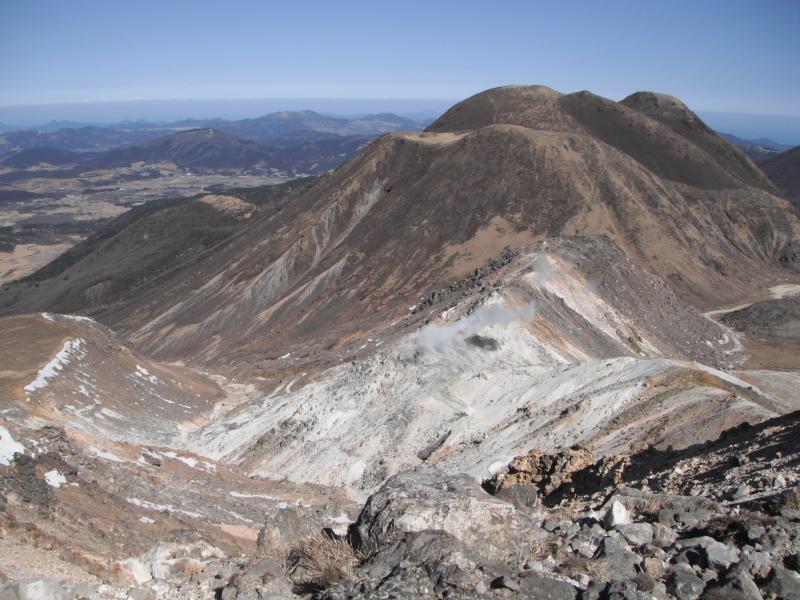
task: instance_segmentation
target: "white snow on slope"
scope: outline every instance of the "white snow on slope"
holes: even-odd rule
[[[263,494],[255,494],[243,493],[234,491],[230,491],[229,495],[233,497],[240,498],[250,499],[255,498],[271,500],[279,500],[279,497]]]
[[[0,426],[0,465],[8,466],[16,453],[22,453],[25,451],[25,447],[14,439],[5,427]]]
[[[113,453],[93,447],[88,447],[88,450],[100,458],[114,462],[127,462]]]
[[[216,471],[216,465],[213,464],[206,461],[198,460],[192,457],[183,456],[171,451],[166,451],[160,452],[148,449],[142,449],[142,454],[157,458],[167,458],[180,461],[191,468],[203,470],[207,472],[212,472]]]
[[[93,323],[96,321],[89,317],[84,316],[80,315],[75,315],[63,314],[62,317],[66,319],[78,322],[82,322]]]
[[[136,366],[136,370],[132,375],[139,377],[148,381],[154,384],[158,384],[160,381],[145,368],[137,364]]]
[[[80,338],[67,340],[60,351],[43,367],[39,370],[35,379],[29,384],[24,387],[24,391],[31,392],[48,386],[48,380],[56,376],[59,371],[63,370],[64,366],[70,363],[72,358],[76,357],[80,357],[86,352],[83,348],[84,340]]]
[[[198,519],[203,518],[202,514],[177,508],[171,505],[164,505],[130,497],[125,500],[137,507],[161,512],[176,513]]]
[[[67,483],[66,477],[57,470],[54,469],[44,474],[45,482],[50,486],[54,488],[58,488],[63,484]]]

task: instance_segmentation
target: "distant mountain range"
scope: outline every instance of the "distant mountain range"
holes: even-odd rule
[[[749,139],[741,138],[729,133],[721,133],[721,135],[741,148],[747,156],[756,161],[759,161],[776,155],[793,147],[792,146],[780,143],[768,138]]]
[[[0,135],[0,152],[45,147],[85,152],[106,150],[158,138],[182,130],[211,128],[234,135],[242,139],[263,143],[297,132],[310,132],[341,136],[374,136],[393,131],[417,131],[422,129],[425,123],[388,113],[369,115],[353,119],[327,116],[311,111],[285,111],[268,114],[258,118],[238,120],[213,119],[199,120],[190,119],[163,124],[140,121],[121,123],[107,126],[85,125],[69,122],[52,122],[40,129],[6,131]]]
[[[352,156],[375,136],[369,135],[349,135],[312,131],[293,131],[275,139],[275,144],[262,144],[211,128],[197,128],[175,132],[153,139],[100,152],[81,152],[55,147],[40,147],[11,151],[0,157],[0,165],[19,170],[3,177],[16,180],[30,176],[43,176],[40,171],[24,171],[39,166],[57,167],[59,176],[77,176],[88,171],[124,167],[138,162],[149,163],[173,163],[181,168],[202,171],[232,170],[281,171],[290,174],[318,174],[331,169]]]

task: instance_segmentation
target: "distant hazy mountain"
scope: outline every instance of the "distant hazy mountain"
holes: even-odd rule
[[[163,124],[140,121],[125,122],[103,127],[93,125],[75,126],[80,124],[69,122],[51,122],[42,128],[34,130],[10,131],[0,136],[0,152],[44,147],[78,151],[102,151],[156,139],[180,130],[197,129],[212,129],[231,134],[245,140],[271,144],[274,139],[305,132],[346,137],[353,136],[375,136],[394,131],[419,131],[424,126],[419,122],[389,113],[369,115],[357,118],[342,118],[322,115],[313,111],[284,111],[268,114],[258,118],[241,120],[207,119],[202,120],[190,119]],[[61,124],[67,124],[71,127],[56,128]],[[309,140],[303,137],[302,142]]]
[[[35,128],[41,131],[57,131],[61,129],[76,129],[88,127],[102,127],[104,126],[98,123],[74,121],[70,120],[51,120],[43,125]]]
[[[242,140],[232,135],[212,129],[194,129],[176,133],[139,144],[113,150],[93,156],[87,164],[100,168],[122,166],[141,161],[149,163],[172,162],[183,168],[219,169],[223,168],[247,168],[268,160],[269,156],[267,151],[254,142]]]
[[[20,169],[24,169],[44,163],[52,165],[60,166],[78,163],[85,159],[85,155],[68,150],[56,148],[37,148],[27,149],[0,156],[0,165]]]
[[[732,134],[721,132],[721,135],[741,148],[747,156],[756,161],[760,161],[775,155],[793,146],[779,143],[771,139],[764,137],[756,139],[746,139],[738,137]]]
[[[351,157],[375,136],[354,135],[342,136],[337,134],[311,131],[294,131],[274,139],[276,144],[262,144],[211,128],[198,128],[169,133],[164,136],[134,144],[99,152],[78,152],[54,147],[32,148],[12,151],[0,156],[0,165],[21,170],[5,176],[14,180],[31,176],[42,176],[40,171],[26,172],[22,170],[44,164],[62,167],[61,176],[76,176],[90,170],[124,167],[136,162],[149,163],[173,163],[181,168],[202,171],[238,169],[278,170],[292,174],[318,174],[330,170]]]
[[[422,128],[420,123],[389,113],[370,115],[355,119],[348,119],[321,115],[313,111],[284,111],[268,114],[258,118],[233,121],[217,119],[203,121],[189,120],[172,123],[167,126],[172,128],[193,127],[210,127],[233,134],[244,139],[251,139],[255,141],[264,142],[298,131],[310,131],[344,136],[355,135],[367,135],[372,136],[394,131],[406,130],[417,131]]]
[[[37,148],[54,148],[78,151],[95,151],[104,150],[140,142],[167,134],[169,130],[122,130],[93,126],[86,126],[77,128],[65,128],[54,131],[25,130],[8,132],[0,136],[0,152]]]

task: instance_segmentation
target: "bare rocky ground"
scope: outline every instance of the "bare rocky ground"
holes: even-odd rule
[[[59,584],[59,596],[35,596],[20,583],[5,584],[3,597],[126,598],[287,598],[313,595],[329,599],[384,598],[679,598],[794,598],[800,591],[800,464],[797,459],[800,412],[754,426],[738,427],[712,443],[666,453],[652,450],[599,459],[580,447],[553,454],[534,452],[517,458],[481,487],[474,479],[424,466],[392,476],[371,496],[345,535],[327,531],[313,543],[287,552],[283,546],[288,521],[267,520],[256,547],[247,557],[231,557],[193,532],[171,533],[136,558],[117,563],[119,571],[136,585]],[[55,584],[39,580],[41,588]]]
[[[0,467],[3,503],[2,570],[11,581],[2,591],[9,597],[122,598],[416,598],[420,597],[683,598],[739,593],[749,597],[791,597],[799,523],[788,505],[799,482],[798,419],[796,397],[784,381],[779,394],[733,375],[746,361],[747,334],[709,320],[642,273],[603,239],[556,239],[503,254],[466,278],[426,295],[367,349],[355,349],[355,361],[273,383],[266,380],[245,384],[150,360],[92,319],[46,314],[6,318],[0,391],[13,402],[3,408],[3,446],[8,465]],[[751,540],[741,529],[742,514],[757,525]],[[758,371],[761,381],[775,382],[784,371]],[[396,404],[390,408],[382,399],[391,387]]]
[[[797,597],[798,353],[793,351],[800,221],[751,163],[674,98],[644,93],[616,103],[585,93],[563,95],[542,87],[492,89],[452,108],[425,133],[386,135],[331,174],[266,199],[210,197],[127,214],[26,281],[1,286],[0,329],[0,478],[4,595],[13,598],[476,598],[480,597],[597,598]]]

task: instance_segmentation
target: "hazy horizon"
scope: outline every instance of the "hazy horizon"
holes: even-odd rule
[[[256,98],[250,99],[141,100],[87,102],[0,106],[0,124],[14,128],[33,128],[45,126],[52,122],[72,122],[80,124],[105,126],[126,122],[144,121],[156,123],[165,123],[188,119],[223,119],[234,120],[259,117],[272,112],[310,110],[329,115],[348,118],[377,113],[391,113],[419,120],[434,118],[462,99],[395,99]],[[800,116],[729,112],[690,107],[715,130],[749,139],[765,137],[782,144],[800,145]]]
[[[390,112],[399,115],[420,113],[434,115],[438,114],[458,100],[429,99],[338,99],[316,98],[253,98],[249,99],[171,99],[129,100],[0,106],[0,123],[15,127],[43,125],[51,121],[69,121],[110,124],[125,121],[139,121],[166,122],[187,119],[234,119],[255,118],[272,112],[310,110],[321,113],[348,116]]]

